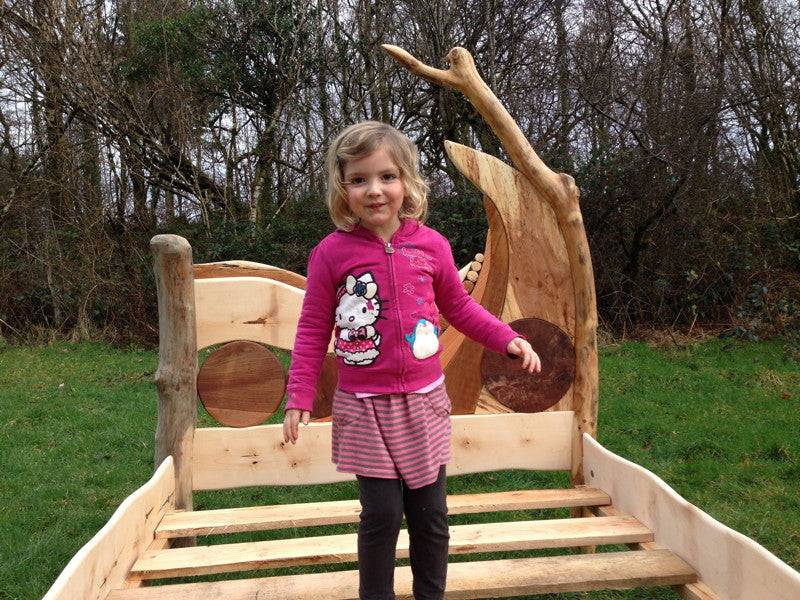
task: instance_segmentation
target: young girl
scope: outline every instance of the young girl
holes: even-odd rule
[[[417,600],[442,599],[445,588],[449,540],[445,484],[445,464],[450,460],[450,401],[446,393],[439,355],[439,311],[460,331],[494,351],[522,357],[522,367],[531,372],[540,370],[540,359],[526,341],[469,297],[458,275],[447,239],[423,224],[427,213],[427,186],[419,174],[416,146],[405,136],[391,126],[370,120],[346,128],[333,143],[328,153],[328,209],[338,230],[324,238],[310,253],[306,291],[289,372],[284,427],[285,442],[297,443],[299,422],[308,423],[322,363],[334,328],[339,377],[333,401],[332,458],[339,471],[356,474],[362,508],[358,536],[359,593],[362,600],[394,599],[395,549],[404,513],[407,519],[414,596]]]

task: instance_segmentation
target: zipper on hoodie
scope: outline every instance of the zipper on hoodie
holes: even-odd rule
[[[384,242],[384,249],[389,267],[390,277],[394,295],[395,310],[397,317],[398,341],[398,345],[401,363],[400,381],[404,391],[406,386],[404,377],[406,366],[403,351],[403,336],[401,316],[399,308],[399,295],[397,291],[396,279],[393,262],[391,259],[395,250],[390,241]]]

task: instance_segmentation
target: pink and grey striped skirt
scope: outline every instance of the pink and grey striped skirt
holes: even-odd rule
[[[451,426],[450,420],[451,404],[444,384],[426,393],[390,394],[358,398],[353,394],[337,389],[333,401],[332,430],[332,459],[338,471],[370,477],[391,479],[402,478],[408,488],[414,489],[436,482],[441,464],[448,463],[451,457],[450,448]]]

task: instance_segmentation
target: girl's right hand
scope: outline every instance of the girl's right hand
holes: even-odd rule
[[[285,413],[284,423],[283,424],[284,442],[288,444],[289,440],[294,445],[299,437],[299,422],[302,421],[304,425],[308,425],[310,418],[310,411],[295,409],[288,409]]]

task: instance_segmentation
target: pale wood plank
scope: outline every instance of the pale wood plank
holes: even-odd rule
[[[682,585],[677,587],[677,591],[684,600],[721,600],[708,586],[701,582]]]
[[[156,538],[164,538],[221,534],[261,530],[358,522],[361,506],[358,500],[339,501],[238,508],[189,512],[183,511],[165,515],[156,532]],[[447,496],[448,514],[460,514],[582,506],[594,506],[606,504],[611,500],[605,493],[591,488],[582,487],[570,489],[545,489]]]
[[[589,436],[583,436],[585,472],[588,484],[608,492],[617,509],[638,519],[653,530],[656,542],[674,552],[695,568],[700,579],[721,598],[733,600],[795,600],[800,597],[800,574],[754,541],[720,523],[681,497],[662,480],[642,467],[611,453]]]
[[[707,586],[701,582],[697,582],[676,587],[676,591],[686,600],[719,600],[719,597]],[[624,514],[612,505],[599,505],[590,510],[600,516],[621,516]],[[637,550],[655,551],[658,550],[667,550],[663,546],[655,542],[643,542],[639,543],[627,544],[628,547]]]
[[[280,281],[258,277],[228,277],[224,278],[201,279],[194,282],[198,350],[214,344],[235,340],[252,340],[290,351],[293,347],[305,291]]]
[[[266,541],[171,549],[154,552],[145,552],[131,569],[131,576],[148,579],[206,574],[279,567],[356,561],[356,534],[341,535],[306,537]],[[579,519],[560,519],[451,526],[450,531],[450,554],[570,547],[592,544],[612,544],[651,541],[652,536],[648,529],[631,517],[596,517]],[[402,530],[397,545],[397,557],[408,557],[408,532]]]
[[[281,423],[240,429],[219,427],[196,429],[194,442],[193,481],[194,490],[221,489],[259,485],[287,485],[327,483],[354,479],[353,475],[336,472],[334,465],[330,462],[331,422],[315,422],[300,428],[300,439],[296,445],[284,443]],[[499,469],[570,470],[572,413],[565,411],[528,414],[461,415],[452,417],[452,459],[446,468],[449,475],[491,471]]]
[[[103,528],[76,553],[44,596],[43,600],[101,600],[112,590],[122,587],[133,563],[154,540],[154,532],[165,512],[175,506],[175,475],[172,457],[166,457],[149,481],[124,500]]]
[[[574,592],[674,585],[692,581],[696,578],[690,567],[669,551],[652,552],[625,552],[452,563],[448,566],[447,599],[458,600],[565,592]],[[358,571],[350,570],[330,573],[246,579],[218,582],[171,585],[113,592],[107,600],[207,600],[211,598],[224,598],[228,600],[251,600],[257,597],[303,600],[358,600]],[[398,600],[412,600],[410,567],[400,567],[395,571],[395,588]]]
[[[194,265],[194,280],[225,277],[260,277],[277,280],[302,290],[306,290],[306,278],[300,274],[277,267],[261,263],[243,260],[232,260],[227,261],[208,263],[199,263]]]

